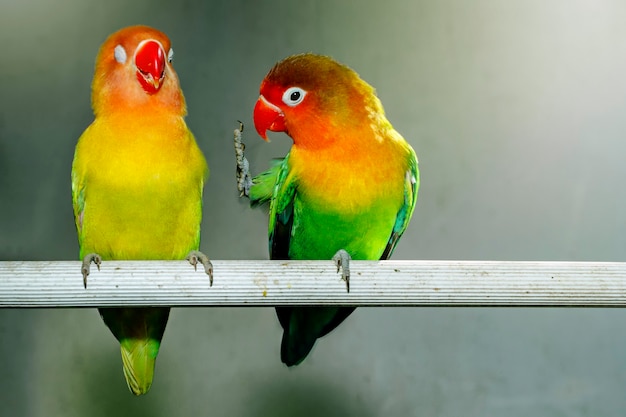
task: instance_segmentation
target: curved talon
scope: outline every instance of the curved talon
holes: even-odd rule
[[[100,266],[102,262],[102,258],[98,254],[94,253],[91,253],[86,255],[83,259],[81,267],[81,272],[83,276],[83,282],[85,290],[87,286],[87,277],[90,273],[90,265],[92,261],[97,267],[100,271]]]
[[[341,270],[342,274],[342,278],[346,283],[346,287],[348,294],[350,291],[350,270],[349,265],[351,257],[347,251],[341,249],[335,253],[332,259],[337,267],[337,273]]]
[[[211,287],[213,283],[213,266],[208,257],[203,253],[199,251],[194,250],[189,253],[186,258],[193,267],[197,272],[197,265],[199,261],[203,266],[206,274],[209,275],[210,285]]]

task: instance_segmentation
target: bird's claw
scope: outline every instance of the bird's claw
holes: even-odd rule
[[[341,271],[342,278],[346,283],[346,287],[348,294],[350,291],[350,270],[349,265],[351,257],[347,251],[341,249],[335,253],[332,259],[337,267],[337,272]]]
[[[102,262],[102,258],[98,254],[94,253],[91,253],[86,255],[83,259],[81,269],[83,280],[85,290],[87,286],[87,278],[90,273],[90,265],[92,261],[95,265],[96,264],[98,270],[100,270],[100,266]]]
[[[213,283],[213,266],[211,262],[208,257],[203,253],[199,251],[194,250],[189,253],[186,258],[193,267],[197,272],[197,266],[198,262],[202,264],[204,268],[206,274],[209,275],[210,285],[211,287]]]
[[[252,180],[249,168],[249,163],[247,159],[244,155],[245,145],[242,141],[242,134],[244,126],[242,122],[239,120],[240,127],[234,130],[234,142],[236,161],[236,170],[237,188],[240,193],[240,197],[249,197],[249,192],[252,185]]]

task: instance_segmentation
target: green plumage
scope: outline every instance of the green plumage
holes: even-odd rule
[[[328,201],[320,203],[305,193],[299,192],[299,182],[297,177],[292,175],[289,155],[273,165],[271,169],[254,178],[250,194],[251,204],[256,205],[270,202],[269,233],[270,259],[330,259],[340,249],[346,250],[354,260],[389,259],[402,233],[407,227],[415,206],[419,184],[419,175],[417,159],[413,150],[408,147],[403,198],[400,204],[383,196],[366,204],[357,211],[344,208]],[[330,332],[355,310],[351,307],[276,307],[279,321],[284,330],[281,346],[281,360],[289,366],[296,365],[302,362],[311,350],[316,340]],[[340,200],[342,195],[335,195],[333,199]],[[384,187],[384,183],[371,185]]]
[[[254,109],[254,121],[257,132],[265,139],[267,130],[285,132],[293,141],[293,146],[282,162],[254,179],[250,194],[252,205],[270,201],[269,226],[270,258],[275,259],[330,260],[342,249],[354,260],[387,259],[392,253],[399,239],[407,227],[415,206],[419,184],[418,162],[414,151],[386,118],[383,107],[373,88],[359,77],[356,72],[326,56],[310,54],[288,56],[272,68],[261,83],[260,94]],[[289,366],[298,364],[308,355],[316,340],[335,329],[355,308],[321,308],[281,307],[276,309],[280,323],[284,330],[281,348],[281,360]]]

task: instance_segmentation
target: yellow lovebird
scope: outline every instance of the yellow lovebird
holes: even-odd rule
[[[194,266],[201,261],[212,283],[212,264],[199,250],[203,186],[208,177],[208,165],[185,121],[186,106],[177,75],[172,65],[173,52],[169,38],[160,31],[144,26],[132,26],[111,34],[101,47],[97,57],[92,87],[92,103],[95,119],[81,136],[76,147],[72,170],[72,197],[85,288],[91,261],[99,267],[102,260],[171,260],[188,259]],[[145,394],[152,384],[155,362],[169,314],[169,308],[99,308],[103,320],[120,343],[125,377],[130,390],[136,395]]]

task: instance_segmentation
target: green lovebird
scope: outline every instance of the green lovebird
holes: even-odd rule
[[[356,72],[328,57],[312,54],[301,54],[288,57],[275,65],[262,81],[253,116],[255,127],[260,136],[267,140],[266,131],[284,132],[294,141],[288,155],[269,170],[254,178],[249,193],[252,206],[270,202],[269,225],[270,259],[319,260],[332,259],[343,268],[343,278],[349,283],[349,260],[376,260],[389,258],[410,221],[416,202],[419,185],[418,161],[414,150],[392,126],[385,116],[384,109],[373,88],[359,77]],[[329,333],[354,311],[354,307],[276,307],[277,316],[284,331],[281,346],[281,360],[288,366],[298,365],[307,357],[317,339]]]

